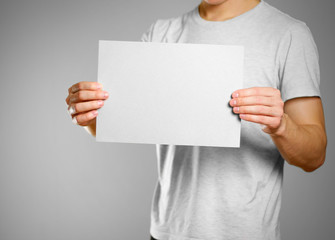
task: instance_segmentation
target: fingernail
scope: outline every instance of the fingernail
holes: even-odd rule
[[[232,106],[235,106],[236,104],[236,100],[232,100],[231,103]]]
[[[99,106],[102,106],[103,105],[103,101],[101,100],[99,100],[98,103]]]
[[[235,99],[236,98],[240,95],[239,94],[234,92],[232,95]]]
[[[73,117],[72,119],[72,123],[76,124],[77,126],[78,123],[76,117]]]
[[[239,111],[239,107],[234,107],[234,110],[237,114]]]
[[[98,115],[98,111],[95,110],[92,112],[93,116],[97,116]]]
[[[105,92],[104,95],[104,97],[108,97],[108,92]]]

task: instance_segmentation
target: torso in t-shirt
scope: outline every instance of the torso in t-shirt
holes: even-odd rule
[[[280,231],[279,216],[280,212],[284,161],[269,135],[263,132],[258,124],[242,120],[240,148],[174,145],[157,144],[158,179],[152,201],[150,234],[160,240],[280,240]],[[151,25],[147,32],[142,35],[142,41],[181,43],[243,45],[245,55],[243,88],[256,87],[271,87],[280,89],[283,101],[302,96],[319,96],[319,80],[318,52],[310,31],[306,24],[280,11],[262,0],[256,7],[234,18],[219,22],[208,21],[200,17],[197,7],[179,17],[167,19],[159,19]]]

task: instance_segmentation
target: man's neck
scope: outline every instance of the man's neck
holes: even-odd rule
[[[229,0],[217,5],[211,5],[207,3],[204,1],[201,2],[198,7],[200,16],[204,19],[208,21],[224,21],[235,17],[244,13],[253,8],[257,5],[259,4],[260,0]]]

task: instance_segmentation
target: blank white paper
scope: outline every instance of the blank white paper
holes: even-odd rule
[[[231,147],[239,147],[241,123],[237,115],[232,112],[229,102],[234,91],[242,88],[243,80],[244,46],[240,45],[225,45],[178,43],[137,42],[120,41],[99,41],[98,82],[102,83],[103,89],[109,92],[109,97],[105,102],[104,106],[98,110],[96,136],[96,141],[102,142],[185,145],[202,146]]]

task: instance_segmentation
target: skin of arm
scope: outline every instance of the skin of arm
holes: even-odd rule
[[[263,131],[270,135],[282,156],[290,164],[301,168],[307,172],[311,172],[322,166],[325,160],[327,143],[324,115],[321,99],[318,97],[301,97],[288,100],[284,103],[281,98],[279,89],[264,87],[256,87],[254,88],[242,89],[234,92],[230,104],[233,108],[234,113],[239,114],[242,120],[258,123],[263,125]]]
[[[309,98],[298,98],[287,101],[284,106],[284,114],[282,122],[282,128],[278,133],[270,134],[279,151],[289,164],[300,167],[307,172],[313,171],[322,166],[325,160],[326,154],[327,139],[325,127],[322,103],[320,98],[316,97]]]

